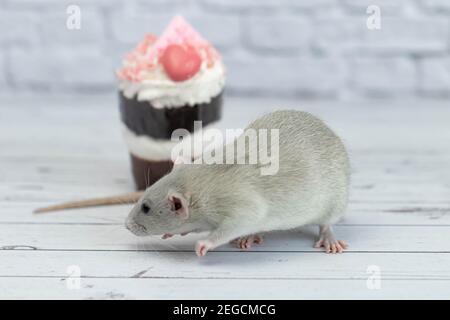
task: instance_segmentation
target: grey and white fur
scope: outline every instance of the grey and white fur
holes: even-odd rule
[[[279,129],[279,171],[273,175],[261,175],[260,168],[262,164],[178,164],[172,171],[146,190],[144,194],[131,211],[126,221],[126,226],[130,231],[139,236],[164,234],[163,238],[191,232],[209,232],[205,238],[197,241],[195,249],[198,256],[204,256],[208,251],[233,240],[243,249],[262,241],[261,233],[278,230],[285,230],[311,224],[319,224],[319,238],[314,247],[324,247],[327,253],[341,253],[348,245],[344,242],[335,238],[331,226],[344,214],[348,200],[350,173],[350,165],[346,150],[339,137],[320,120],[307,112],[288,110],[274,112],[261,117],[250,124],[246,129]],[[241,134],[234,143],[246,137]]]

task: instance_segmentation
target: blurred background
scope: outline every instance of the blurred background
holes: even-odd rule
[[[182,14],[209,40],[220,50],[228,68],[227,95],[319,99],[357,100],[376,99],[413,99],[424,98],[441,100],[450,98],[450,0],[197,0],[11,0],[0,0],[0,94],[12,95],[94,94],[107,94],[116,92],[114,70],[120,66],[122,57],[148,32],[159,34],[176,13]],[[368,10],[369,5],[376,5],[380,14],[379,27],[371,28],[368,24],[376,11]],[[71,19],[79,8],[80,27],[73,26]]]

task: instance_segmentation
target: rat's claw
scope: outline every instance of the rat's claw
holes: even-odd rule
[[[342,253],[344,250],[348,248],[348,246],[346,242],[342,240],[337,240],[336,243],[337,251],[338,253]]]
[[[314,248],[319,248],[323,246],[324,241],[321,239],[320,239],[315,243]]]
[[[212,249],[212,245],[209,241],[205,240],[198,240],[196,244],[195,250],[198,257],[202,257],[205,256],[207,252],[211,249]]]
[[[254,237],[253,242],[257,244],[262,244],[263,242],[263,236],[259,234],[255,234]]]
[[[253,242],[253,238],[251,235],[250,237],[246,237],[241,239],[241,244],[240,242],[241,248],[242,249],[249,249],[251,246]]]
[[[331,253],[333,253],[333,254],[337,253],[337,248],[335,243],[331,243]]]
[[[341,240],[336,241],[338,242],[338,244],[343,248],[341,249],[346,249],[348,248],[348,244],[345,242],[347,241]]]
[[[329,241],[327,240],[326,239],[324,245],[326,252],[326,253],[330,253],[331,251],[331,246]]]

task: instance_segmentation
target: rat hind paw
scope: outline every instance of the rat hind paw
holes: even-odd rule
[[[254,235],[250,235],[238,238],[232,241],[231,243],[236,244],[237,247],[241,249],[247,249],[251,248],[252,244],[260,244],[263,242],[263,238],[262,235],[256,234],[252,234]]]
[[[326,236],[321,236],[319,240],[315,243],[314,248],[319,248],[324,247],[326,253],[331,253],[335,254],[337,253],[341,253],[346,249],[348,248],[348,245],[345,241],[341,240],[335,240],[333,236],[330,240],[330,238]]]
[[[346,249],[348,248],[348,244],[345,241],[341,240],[336,240],[336,239],[333,233],[330,225],[321,225],[320,227],[319,240],[315,243],[314,247],[319,248],[324,247],[326,253],[331,253],[335,254],[337,253],[341,253]]]

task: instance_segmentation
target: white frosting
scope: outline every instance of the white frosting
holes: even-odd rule
[[[195,76],[185,81],[179,82],[175,82],[166,76],[161,66],[143,76],[143,80],[137,83],[124,80],[120,81],[119,87],[122,91],[125,97],[131,99],[137,95],[137,101],[148,101],[156,108],[172,107],[173,108],[187,105],[191,106],[202,103],[209,103],[212,99],[222,92],[225,84],[225,69],[222,61],[216,61],[212,67],[208,68],[205,61],[203,62],[201,68]]]
[[[177,141],[173,141],[169,139],[157,139],[144,135],[138,135],[129,129],[126,125],[122,123],[122,129],[124,138],[130,152],[131,153],[136,156],[143,159],[158,161],[167,160],[171,159],[172,148],[181,142]],[[215,124],[214,123],[203,127],[201,131],[197,131],[190,135],[193,140],[185,139],[180,143],[201,143],[204,147],[206,144],[204,140],[206,139],[208,130],[218,130],[211,127]],[[199,155],[193,154],[194,158]]]

